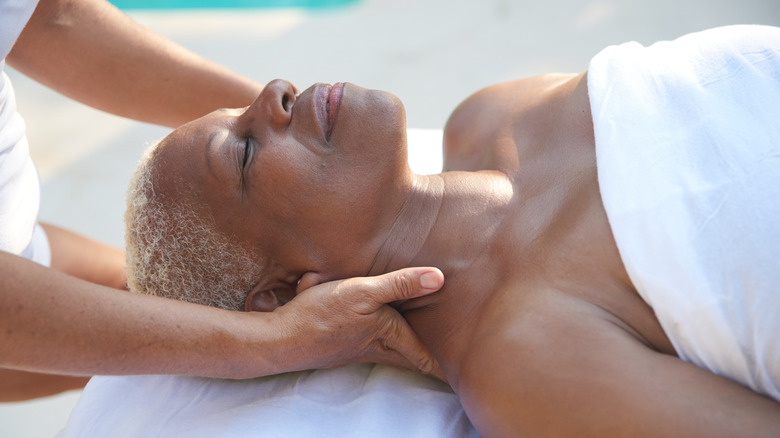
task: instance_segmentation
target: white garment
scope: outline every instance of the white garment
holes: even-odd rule
[[[6,58],[21,32],[24,27],[29,20],[39,0],[0,0],[0,60]]]
[[[761,26],[731,26],[692,34],[670,42],[660,42],[646,48],[634,43],[606,48],[590,62],[588,82],[595,133],[599,181],[605,208],[624,264],[638,292],[653,309],[681,358],[727,377],[780,401],[780,29]]]
[[[4,72],[5,60],[24,26],[32,14],[37,3],[37,0],[1,0],[0,5],[0,53],[2,61],[0,61],[0,250],[16,254],[46,265],[50,263],[50,250],[45,234],[37,223],[40,201],[40,183],[37,171],[30,156],[25,131],[24,121],[17,111],[13,88],[9,78]]]

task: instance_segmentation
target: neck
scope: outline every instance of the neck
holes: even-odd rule
[[[446,273],[455,274],[464,267],[489,243],[491,237],[506,217],[506,207],[512,199],[513,191],[512,185],[505,175],[498,172],[449,172],[443,174],[424,176],[416,175],[410,191],[405,201],[378,252],[369,271],[369,275],[378,275],[409,266],[436,266]]]
[[[504,223],[507,216],[507,207],[512,200],[514,190],[508,178],[503,173],[483,171],[479,172],[448,172],[438,176],[443,184],[440,206],[436,220],[427,235],[424,244],[411,261],[416,266],[430,265],[438,267],[449,277],[456,275],[473,265],[475,259],[480,256],[489,245],[497,229]]]
[[[455,328],[469,326],[468,321],[490,295],[482,292],[487,281],[503,278],[498,271],[487,272],[498,268],[497,264],[484,262],[491,259],[490,248],[494,247],[496,232],[506,223],[514,191],[511,183],[504,173],[488,171],[475,172],[448,172],[440,175],[416,176],[412,189],[374,260],[370,273],[376,275],[409,266],[433,266],[441,269],[445,276],[445,287],[438,293],[396,304],[421,338],[442,362],[453,362],[451,355],[456,355],[463,349],[451,343],[463,337],[455,336]]]
[[[439,214],[444,194],[444,182],[440,175],[415,176],[412,187],[387,236],[377,253],[370,269],[368,275],[379,275],[408,266],[421,250],[428,237]]]

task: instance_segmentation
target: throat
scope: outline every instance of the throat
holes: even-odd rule
[[[404,203],[388,233],[387,237],[375,256],[368,275],[373,276],[410,266],[411,261],[415,258],[424,245],[439,215],[444,194],[444,183],[440,175],[434,175],[423,177],[418,177]]]

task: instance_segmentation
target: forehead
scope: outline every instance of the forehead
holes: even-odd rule
[[[203,151],[207,143],[213,140],[220,135],[225,135],[227,130],[230,126],[230,110],[224,109],[220,109],[195,120],[189,122],[175,129],[161,141],[160,148],[167,156],[174,157],[178,154],[192,153],[197,150]]]
[[[229,152],[235,148],[224,147],[229,138],[232,110],[220,110],[177,128],[160,142],[155,151],[152,170],[156,195],[168,198],[165,202],[194,201],[200,205],[212,203],[213,193],[217,191],[224,192],[225,185],[230,183],[232,175],[223,163],[230,161]]]

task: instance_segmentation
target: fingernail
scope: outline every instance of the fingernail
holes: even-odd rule
[[[439,282],[438,275],[434,272],[428,272],[421,275],[420,279],[420,283],[423,288],[428,289],[437,289],[439,286]]]

